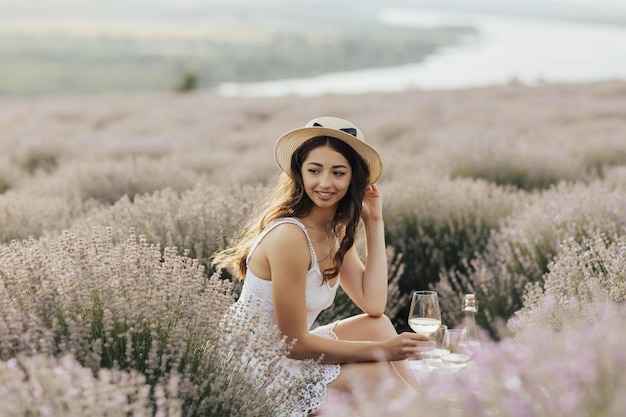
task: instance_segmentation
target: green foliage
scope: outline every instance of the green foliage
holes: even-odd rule
[[[31,152],[22,156],[21,160],[19,161],[19,165],[30,174],[33,174],[39,171],[43,171],[45,173],[49,173],[53,171],[58,165],[58,156],[50,153],[44,152]]]
[[[8,181],[2,178],[0,178],[0,194],[1,194],[5,192],[11,188],[11,183]]]
[[[522,195],[483,181],[460,179],[453,180],[428,177],[415,177],[397,183],[385,184],[382,191],[391,198],[386,199],[385,218],[386,240],[394,249],[395,253],[402,255],[403,272],[399,282],[400,291],[408,295],[412,290],[432,288],[439,280],[439,275],[450,270],[463,270],[466,260],[472,258],[483,250],[492,231],[498,229],[500,221],[512,213],[524,199]],[[405,328],[409,305],[406,303],[395,319],[397,325]]]
[[[474,293],[481,304],[477,318],[479,323],[496,338],[503,323],[522,307],[524,292],[529,283],[541,283],[551,261],[558,255],[559,246],[566,238],[580,242],[597,231],[608,234],[623,233],[626,216],[626,193],[621,185],[614,187],[599,181],[591,183],[562,184],[536,195],[531,204],[507,219],[499,231],[493,233],[483,251],[469,262],[466,269],[449,270],[436,287],[442,296],[442,306],[449,321],[460,322],[459,300],[466,291]]]
[[[389,278],[387,292],[387,305],[385,313],[390,319],[396,319],[404,307],[410,300],[410,293],[405,291],[401,291],[399,287],[399,282],[402,276],[404,266],[401,255],[396,256],[392,247],[388,245],[387,250],[388,272]],[[354,303],[343,290],[339,287],[333,304],[328,308],[320,313],[317,319],[316,323],[321,324],[326,324],[352,316],[363,313]]]
[[[198,84],[198,78],[197,74],[193,71],[186,71],[183,75],[179,83],[174,87],[174,91],[179,92],[188,92],[192,91],[196,89]]]
[[[17,187],[20,182],[20,178],[24,175],[24,171],[17,162],[15,156],[8,153],[0,154],[0,195],[10,190],[15,187]]]

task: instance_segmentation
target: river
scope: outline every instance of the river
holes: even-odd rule
[[[460,25],[476,27],[478,35],[466,37],[459,45],[442,49],[422,62],[408,65],[325,74],[313,77],[251,83],[226,83],[218,86],[216,93],[228,97],[265,97],[291,95],[313,96],[330,93],[353,94],[372,92],[395,92],[410,89],[453,89],[500,85],[515,81],[530,85],[547,82],[586,82],[621,79],[626,81],[626,28],[620,26],[531,18],[427,12],[414,10],[385,8],[380,11],[379,18],[387,24],[419,27],[443,25]]]

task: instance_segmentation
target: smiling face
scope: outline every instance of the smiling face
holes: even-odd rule
[[[329,146],[325,145],[311,150],[308,154],[302,165],[301,171],[305,193],[315,205],[321,208],[326,208],[335,207],[348,191],[352,177],[352,168],[346,158],[340,153]]]
[[[348,144],[342,140],[331,137],[321,136],[307,140],[295,150],[291,158],[289,176],[283,177],[282,190],[286,193],[286,198],[279,213],[283,216],[304,217],[310,214],[312,209],[327,208],[335,213],[326,213],[333,217],[333,224],[342,226],[357,224],[360,218],[362,204],[369,178],[369,167],[356,151]]]

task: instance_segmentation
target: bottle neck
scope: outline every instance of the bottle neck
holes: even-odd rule
[[[463,324],[467,332],[470,343],[479,343],[478,331],[475,320],[475,315],[478,309],[474,298],[470,296],[466,296],[463,302],[462,309],[464,317],[464,322]]]
[[[475,327],[475,311],[471,310],[464,310],[464,323],[466,327]]]

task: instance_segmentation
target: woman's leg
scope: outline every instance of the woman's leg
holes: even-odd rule
[[[418,383],[406,360],[393,362],[373,362],[346,364],[342,365],[340,376],[328,386],[343,390],[349,389],[355,380],[363,381],[364,377],[378,382],[383,377],[390,376],[398,379],[399,383],[417,389]],[[333,330],[340,340],[363,341],[383,341],[397,335],[395,328],[387,316],[374,317],[364,314],[341,320]]]

